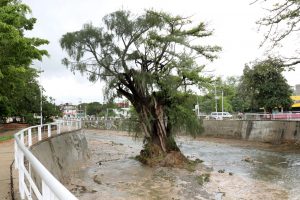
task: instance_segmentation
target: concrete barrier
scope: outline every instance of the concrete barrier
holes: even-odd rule
[[[225,138],[233,138],[240,139],[242,138],[243,122],[244,121],[232,120],[204,120],[203,123],[204,128],[204,132],[203,135],[209,136],[213,136]]]
[[[84,135],[80,129],[79,131],[63,133],[62,134],[51,137],[36,144],[31,147],[31,151],[34,155],[61,183],[67,183],[70,181],[70,177],[77,171],[84,162],[88,160],[90,154],[88,148],[87,141]],[[35,176],[34,170],[32,173],[35,181],[40,188],[42,182]]]
[[[286,142],[296,143],[300,143],[300,121],[273,121],[269,120],[267,121],[245,120],[204,120],[203,125],[205,130],[203,135],[208,136],[220,137],[225,138],[232,138],[264,142],[276,144],[280,144]]]

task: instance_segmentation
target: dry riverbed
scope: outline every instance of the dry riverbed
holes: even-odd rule
[[[251,144],[241,143],[228,140],[227,145],[225,140],[215,139],[194,139],[187,137],[180,137],[176,140],[180,145],[183,153],[191,159],[200,159],[204,161],[195,167],[191,166],[190,170],[182,169],[174,169],[163,167],[156,167],[152,168],[143,165],[134,159],[142,147],[142,142],[139,138],[135,140],[124,132],[90,130],[86,130],[85,133],[88,140],[91,157],[90,161],[77,173],[72,177],[72,181],[68,186],[75,195],[80,199],[163,199],[280,199],[289,199],[294,200],[299,199],[299,195],[300,183],[296,174],[285,179],[271,170],[265,169],[273,173],[264,175],[264,171],[259,171],[260,168],[268,168],[272,169],[272,164],[276,165],[274,169],[278,173],[285,170],[285,166],[292,173],[298,173],[300,166],[297,166],[299,156],[298,152],[294,155],[295,151],[291,156],[292,162],[291,166],[287,166],[280,156],[274,160],[263,163],[265,159],[261,154],[273,157],[279,153],[270,152],[263,150],[254,150],[250,148]],[[275,180],[271,178],[275,176],[280,176]]]

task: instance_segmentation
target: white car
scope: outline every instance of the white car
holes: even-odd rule
[[[228,119],[232,118],[232,115],[228,112],[212,112],[210,115],[210,117],[211,119],[222,120],[223,118]]]

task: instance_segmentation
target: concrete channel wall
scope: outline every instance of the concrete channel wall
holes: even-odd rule
[[[270,121],[240,120],[204,120],[203,125],[205,130],[203,134],[205,136],[209,136],[227,138],[232,138],[264,142],[276,144],[280,144],[286,142],[296,143],[300,143],[300,121]]]
[[[81,130],[79,131],[69,132],[54,136],[40,142],[36,144],[31,147],[31,151],[38,160],[62,183],[67,183],[70,181],[70,177],[74,174],[75,171],[79,169],[81,165],[89,158],[89,153],[87,141],[84,135]],[[34,170],[32,173],[35,181],[39,188],[41,185],[39,178],[35,176]]]

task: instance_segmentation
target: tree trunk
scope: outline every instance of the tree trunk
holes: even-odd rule
[[[141,123],[142,128],[146,138],[146,142],[150,144],[157,145],[164,154],[165,154],[171,151],[179,151],[179,149],[176,144],[175,140],[173,138],[171,132],[170,134],[171,129],[168,127],[168,123],[166,114],[165,114],[163,105],[159,104],[158,104],[155,100],[154,105],[142,105],[138,112]]]
[[[158,138],[160,143],[160,146],[163,152],[166,153],[167,153],[167,146],[166,141],[167,143],[167,135],[166,128],[167,122],[165,122],[165,117],[164,113],[163,106],[156,103],[155,102],[154,109],[154,120],[152,125],[153,127],[152,139],[154,142],[156,138]]]

